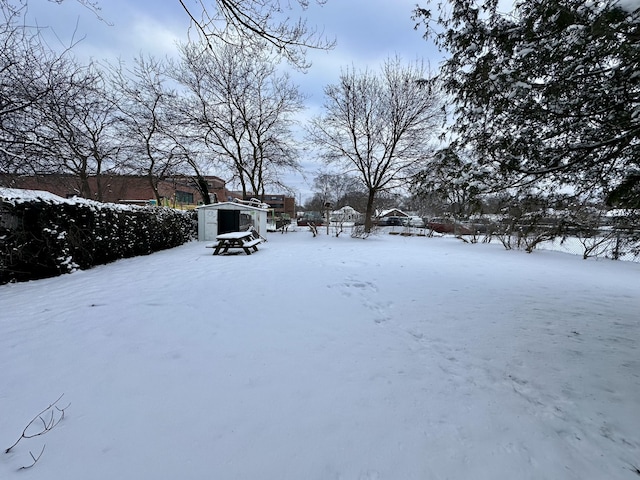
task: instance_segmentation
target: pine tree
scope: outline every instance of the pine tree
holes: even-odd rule
[[[638,0],[518,0],[510,14],[499,13],[497,0],[450,0],[433,9],[418,8],[414,14],[427,26],[426,36],[449,54],[442,67],[441,77],[445,90],[453,97],[456,143],[473,149],[482,162],[494,164],[518,183],[544,180],[543,184],[556,189],[569,186],[577,193],[597,190],[608,196],[610,201],[627,206],[638,206],[640,199],[640,10]]]

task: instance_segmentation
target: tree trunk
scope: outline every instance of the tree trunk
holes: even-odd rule
[[[151,175],[149,175],[148,178],[151,187],[156,198],[157,206],[164,206],[162,205],[162,201],[158,188],[158,183],[156,179]]]
[[[369,189],[365,217],[365,221],[364,225],[366,233],[370,233],[372,229],[373,221],[372,216],[373,218],[373,207],[376,191],[375,189]]]
[[[88,199],[92,199],[92,195],[91,188],[89,184],[87,172],[82,170],[79,174],[80,186],[80,196]]]
[[[196,185],[202,197],[204,205],[212,204],[208,188],[208,184],[205,178],[197,172],[196,179]]]
[[[96,180],[96,189],[95,196],[94,200],[96,200],[100,202],[103,202],[104,197],[104,193],[103,180],[101,172],[98,170],[95,176]]]

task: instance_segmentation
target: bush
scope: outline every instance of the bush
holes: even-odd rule
[[[159,250],[175,247],[194,239],[197,233],[197,221],[195,212],[186,212],[165,208],[107,204],[81,199],[66,200],[43,192],[39,195],[20,197],[17,190],[5,189],[0,191],[0,284],[12,281],[22,281],[50,277],[111,262],[123,258],[149,254]]]

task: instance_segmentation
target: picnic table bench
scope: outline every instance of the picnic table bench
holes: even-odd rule
[[[210,248],[214,248],[213,255],[225,254],[229,252],[230,249],[242,249],[248,255],[258,250],[258,244],[264,241],[255,230],[248,230],[246,231],[225,233],[216,236],[216,242],[205,247]]]

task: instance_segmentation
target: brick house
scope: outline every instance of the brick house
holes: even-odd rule
[[[296,212],[295,197],[282,194],[266,194],[263,196],[258,196],[250,194],[246,194],[243,199],[248,201],[252,198],[257,198],[270,206],[270,218],[272,214],[277,218],[281,218],[285,217],[290,219],[295,218]],[[242,198],[242,192],[233,192],[237,197]]]
[[[153,190],[147,177],[134,175],[103,175],[99,177],[92,176],[87,179],[90,190],[93,194],[92,199],[113,203],[154,204],[156,200]],[[12,176],[0,174],[0,186],[34,190],[44,190],[64,198],[69,198],[79,195],[80,190],[78,176],[63,174],[55,174],[24,176]],[[196,187],[193,177],[185,176],[174,176],[158,182],[158,189],[164,205],[175,207],[190,207],[203,204],[202,196]],[[216,176],[204,176],[208,183],[209,193],[212,201],[226,201],[235,196],[227,190],[225,181]]]

